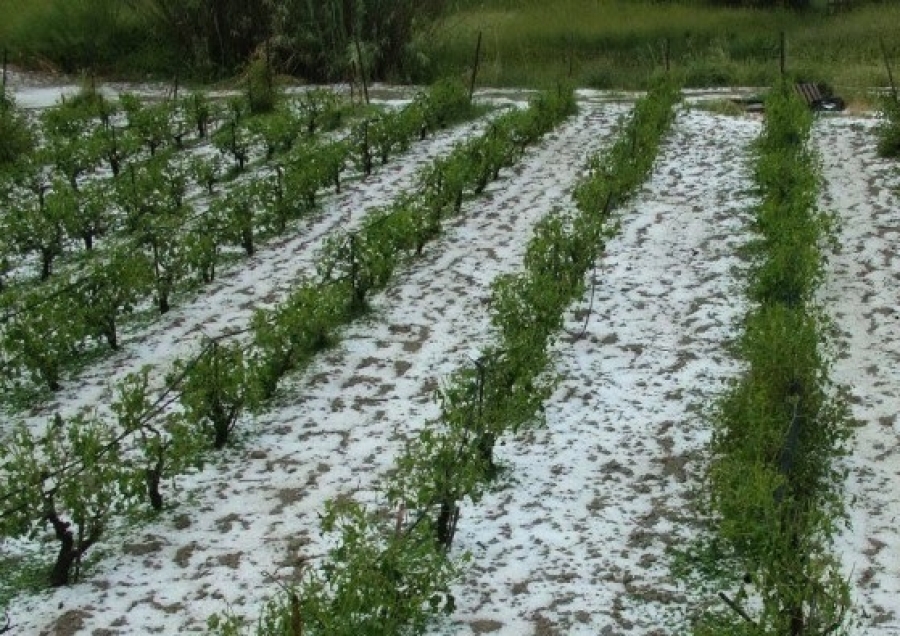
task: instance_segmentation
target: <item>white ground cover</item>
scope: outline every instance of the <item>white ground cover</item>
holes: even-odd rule
[[[179,479],[178,506],[159,517],[109,541],[107,553],[80,584],[16,602],[12,621],[26,634],[65,627],[125,634],[202,631],[206,617],[231,605],[237,613],[256,615],[264,598],[278,590],[274,580],[295,580],[307,562],[313,562],[326,549],[318,532],[318,517],[327,498],[351,494],[375,502],[379,478],[392,465],[406,438],[439,413],[432,394],[437,382],[466,361],[469,352],[485,342],[489,331],[487,306],[491,283],[498,274],[518,269],[534,224],[555,206],[564,204],[587,156],[611,139],[613,125],[627,106],[592,104],[528,152],[517,168],[504,171],[483,197],[465,203],[462,215],[387,292],[375,299],[372,317],[347,329],[342,344],[319,358],[307,372],[294,378],[281,393],[280,403],[263,417],[245,419],[240,426],[246,432],[241,448],[228,450],[199,474]],[[282,270],[299,269],[309,249],[295,246],[264,251],[236,275],[231,291],[198,304],[189,312],[179,307],[179,317],[209,331],[245,325],[251,305],[273,302],[279,291],[273,278],[290,283],[293,274]],[[127,347],[126,360],[85,377],[60,397],[58,408],[70,410],[96,399],[124,369],[178,353],[182,345],[170,332],[196,337],[174,320],[167,331],[155,327]],[[397,193],[384,186],[336,207],[336,223],[366,204],[381,203]]]
[[[682,111],[650,181],[635,200],[620,211],[621,229],[596,264],[595,287],[572,307],[554,354],[560,386],[546,405],[546,426],[503,441],[496,451],[505,473],[479,504],[464,502],[453,554],[471,553],[472,564],[454,589],[459,609],[432,629],[434,636],[477,634],[595,636],[682,634],[685,611],[717,603],[671,580],[668,547],[685,545],[694,534],[690,505],[710,436],[701,409],[717,397],[739,367],[725,350],[747,308],[744,293],[746,265],[737,252],[750,236],[751,188],[748,146],[760,129],[758,120]],[[625,106],[606,103],[603,94],[581,92],[582,112],[533,149],[480,199],[466,203],[462,217],[375,301],[372,316],[346,329],[341,345],[319,357],[308,371],[286,380],[277,405],[263,416],[242,420],[240,448],[227,450],[199,473],[178,479],[178,491],[164,490],[174,505],[155,520],[112,531],[82,583],[17,600],[10,608],[14,634],[168,634],[204,632],[205,617],[230,605],[237,614],[257,615],[263,599],[316,563],[327,547],[317,528],[324,500],[347,494],[377,505],[380,480],[410,435],[439,413],[432,391],[454,370],[465,364],[491,339],[487,302],[496,275],[517,270],[534,223],[556,206],[568,206],[570,190],[588,155],[606,145]],[[860,422],[848,459],[848,508],[852,523],[836,545],[853,585],[861,626],[854,634],[900,634],[900,489],[895,487],[899,471],[900,321],[895,290],[900,271],[895,251],[900,232],[900,164],[875,158],[871,119],[836,117],[819,120],[814,131],[827,179],[824,204],[840,212],[842,250],[832,258],[820,298],[835,322],[841,351],[831,375],[850,389],[854,417]],[[417,170],[484,125],[484,121],[454,129],[418,145],[367,180],[347,182],[345,193],[323,199],[324,212],[227,270],[194,300],[177,302],[168,316],[123,332],[123,349],[66,382],[64,390],[31,420],[42,426],[50,413],[105,403],[115,379],[148,363],[165,372],[173,359],[197,351],[200,337],[246,326],[253,308],[274,305],[310,266],[323,239],[411,186]],[[18,103],[35,108],[51,104],[61,89],[47,86],[22,93]],[[499,103],[521,102],[522,92],[486,94]],[[0,554],[29,546],[0,542]]]
[[[897,247],[900,236],[900,162],[880,159],[875,155],[874,119],[831,118],[821,120],[814,130],[827,182],[822,205],[838,212],[841,225],[837,236],[842,249],[832,257],[822,292],[822,303],[835,323],[840,350],[832,372],[833,380],[849,388],[852,416],[858,423],[845,464],[849,471],[846,483],[846,499],[851,525],[838,539],[836,547],[855,593],[855,603],[861,625],[858,632],[875,635],[900,633],[900,466],[900,309],[897,298],[900,269]]]
[[[464,505],[454,550],[471,552],[474,565],[456,588],[458,611],[435,633],[459,635],[478,633],[588,635],[680,633],[678,609],[701,602],[671,580],[666,547],[684,543],[691,534],[688,503],[710,435],[698,410],[722,391],[724,380],[737,372],[737,364],[724,350],[746,308],[738,248],[746,242],[753,196],[749,191],[748,144],[759,132],[758,122],[687,111],[680,114],[648,184],[633,202],[620,211],[621,228],[596,265],[596,289],[571,308],[555,352],[560,385],[546,405],[546,427],[507,441],[496,454],[507,470],[500,487],[476,505]]]

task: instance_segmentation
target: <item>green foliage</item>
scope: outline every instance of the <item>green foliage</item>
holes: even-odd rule
[[[17,107],[12,97],[2,94],[0,98],[0,171],[16,163],[19,159],[32,151],[35,146],[35,137],[27,118]]]
[[[197,184],[206,190],[207,194],[211,196],[214,194],[215,185],[221,182],[225,176],[223,160],[218,154],[213,156],[197,156],[192,158],[189,167],[189,173]]]
[[[779,80],[779,31],[786,32],[788,68],[836,86],[865,90],[872,86],[886,86],[888,81],[878,40],[886,42],[891,59],[897,59],[897,42],[892,25],[900,22],[900,6],[888,3],[853,3],[853,10],[830,16],[824,10],[793,12],[760,1],[755,8],[714,6],[707,2],[635,2],[631,0],[554,0],[547,2],[511,2],[507,0],[483,0],[476,2],[460,2],[432,28],[422,31],[415,41],[415,48],[427,63],[424,69],[447,73],[470,70],[478,31],[484,32],[479,84],[489,86],[545,88],[567,74],[576,85],[605,89],[646,89],[652,74],[664,67],[667,45],[672,72],[679,74],[686,86],[768,86]],[[813,0],[821,10],[829,3]]]
[[[205,346],[203,352],[196,358],[188,362],[180,362],[176,364],[172,381],[179,375],[180,398],[185,414],[186,421],[206,432],[212,447],[218,450],[223,448],[228,444],[238,420],[248,401],[247,367],[245,362],[243,348],[238,344],[222,343],[214,340]]]
[[[449,77],[437,81],[429,87],[428,91],[417,95],[414,101],[414,105],[421,114],[423,128],[429,131],[435,131],[462,120],[471,115],[473,108],[466,85],[458,79]]]
[[[12,319],[7,323],[3,332],[2,346],[6,361],[5,380],[12,380],[24,370],[31,376],[32,380],[43,384],[54,392],[61,388],[62,373],[65,366],[77,353],[76,345],[83,334],[81,325],[72,320],[70,303],[64,287],[22,294],[19,298],[19,303],[15,305]]]
[[[347,114],[348,107],[342,98],[332,90],[325,88],[314,88],[304,92],[295,103],[295,107],[304,123],[306,133],[311,136],[320,131],[334,130],[343,122],[345,114]]]
[[[212,214],[217,215],[223,220],[219,236],[226,242],[237,245],[243,248],[247,256],[252,256],[255,252],[255,217],[258,207],[258,189],[255,182],[250,181],[237,186],[228,192],[224,199],[214,202]]]
[[[154,156],[159,149],[173,138],[172,117],[172,108],[170,102],[163,102],[156,104],[143,103],[138,97],[124,92],[119,98],[120,104],[126,115],[128,127],[137,139],[141,140],[151,156]]]
[[[132,312],[139,300],[152,285],[148,263],[142,256],[120,248],[113,248],[94,262],[79,284],[74,287],[72,295],[81,311],[78,321],[86,327],[86,335],[104,339],[112,350],[119,350],[118,325],[121,317]]]
[[[248,129],[240,125],[237,118],[233,118],[213,136],[213,142],[220,152],[233,158],[239,173],[243,171],[248,160],[253,141],[253,137]]]
[[[93,250],[95,238],[105,235],[111,224],[112,192],[107,185],[100,182],[90,182],[73,191],[70,186],[65,185],[59,188],[59,193],[70,198],[66,203],[66,213],[62,219],[63,228],[70,239],[81,240],[86,251]]]
[[[766,104],[767,122],[757,144],[756,177],[762,200],[757,210],[757,226],[761,235],[755,246],[756,261],[751,273],[749,291],[755,307],[748,313],[737,351],[746,363],[746,371],[732,383],[715,407],[708,479],[710,516],[718,537],[724,540],[726,557],[748,574],[750,587],[742,590],[736,602],[753,607],[754,630],[747,631],[746,620],[734,613],[712,611],[700,617],[692,633],[770,633],[811,634],[832,633],[841,628],[849,605],[849,589],[830,550],[831,538],[844,514],[841,484],[845,474],[836,461],[846,450],[849,413],[844,394],[828,380],[828,365],[821,343],[828,326],[813,304],[824,258],[818,249],[830,230],[828,219],[816,210],[818,175],[816,161],[807,146],[811,120],[805,106],[786,85],[770,94]]]
[[[90,548],[102,538],[113,515],[121,512],[129,501],[121,496],[121,477],[116,456],[118,446],[114,431],[102,421],[84,416],[78,416],[65,423],[59,418],[51,422],[43,435],[37,436],[23,426],[16,426],[11,437],[0,449],[0,460],[5,480],[1,491],[6,514],[0,518],[0,532],[4,536],[25,536],[35,539],[43,539],[48,525],[59,548],[56,561],[49,574],[49,583],[55,586],[66,585],[77,579],[82,558]],[[64,478],[64,472],[77,466],[77,479]]]
[[[253,403],[257,407],[274,395],[279,381],[288,372],[297,368],[317,352],[331,345],[335,340],[337,328],[350,318],[349,308],[348,285],[341,283],[317,285],[308,283],[301,285],[279,306],[273,310],[258,310],[254,315],[251,323],[254,353],[250,363]]]
[[[196,274],[200,283],[210,283],[215,279],[217,266],[220,259],[221,246],[225,241],[225,227],[227,223],[226,215],[227,211],[218,199],[211,203],[208,210],[197,218],[184,237],[183,247],[185,251],[184,256],[186,266]]]
[[[280,96],[278,88],[275,84],[274,73],[266,59],[258,58],[250,61],[246,74],[246,97],[250,113],[256,115],[272,113],[275,109]]]
[[[612,200],[621,201],[641,183],[651,168],[660,140],[672,119],[672,108],[679,95],[677,87],[662,81],[636,106],[632,117],[605,159],[592,159],[588,176],[576,189],[574,197],[581,214],[570,217],[556,212],[539,223],[525,253],[525,272],[498,277],[492,288],[492,321],[500,337],[499,345],[485,354],[474,367],[457,374],[442,393],[442,420],[447,429],[463,428],[473,441],[472,445],[487,468],[483,476],[490,478],[496,472],[493,462],[493,445],[502,435],[535,421],[554,384],[546,375],[548,344],[561,328],[564,308],[584,292],[583,276],[603,245]],[[550,125],[574,111],[572,92],[561,88],[539,95],[525,114],[513,113],[497,122],[484,138],[484,146],[470,142],[459,156],[466,158],[463,182],[473,183],[476,191],[512,157],[521,154],[523,144],[534,142]],[[451,188],[454,178],[431,173],[428,182]],[[446,166],[456,160],[452,154]]]
[[[157,405],[152,402],[149,387],[149,368],[144,368],[141,372],[127,375],[116,387],[116,399],[111,406],[123,435],[129,437],[133,448],[123,465],[124,491],[136,500],[146,500],[154,511],[163,509],[164,501],[161,485],[164,480],[172,479],[192,468],[202,468],[204,450],[209,447],[209,441],[204,429],[189,418],[175,412],[156,417]]]
[[[309,573],[303,581],[266,605],[255,631],[258,636],[289,636],[294,634],[340,636],[381,636],[385,634],[422,634],[433,613],[451,613],[456,605],[448,586],[460,569],[434,543],[427,524],[403,524],[402,516],[395,520],[369,511],[353,501],[340,500],[328,504],[322,523],[323,531],[337,534],[336,541],[321,572]],[[213,617],[209,624],[221,635],[241,634],[243,622],[235,617]]]
[[[878,154],[883,157],[896,157],[900,156],[900,101],[892,96],[888,96],[882,99],[881,120],[878,130]]]
[[[40,184],[37,199],[29,199],[20,203],[19,207],[5,217],[5,231],[11,244],[18,253],[24,256],[33,253],[37,254],[41,265],[40,278],[45,281],[51,276],[54,261],[63,253],[64,221],[72,212],[71,207],[74,203],[65,186],[47,192],[48,185]]]

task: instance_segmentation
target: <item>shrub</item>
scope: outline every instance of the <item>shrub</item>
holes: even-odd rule
[[[21,157],[29,153],[34,147],[35,142],[34,135],[26,118],[16,107],[14,100],[6,95],[0,95],[0,169],[13,164]]]
[[[881,114],[882,120],[878,130],[878,154],[883,157],[900,157],[900,100],[896,99],[892,97],[884,98]]]

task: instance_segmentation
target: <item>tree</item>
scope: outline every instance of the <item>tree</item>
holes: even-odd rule
[[[64,221],[71,216],[74,200],[65,183],[57,181],[54,188],[42,183],[37,188],[36,197],[18,203],[15,209],[6,216],[6,231],[12,244],[20,254],[27,255],[33,252],[38,254],[40,261],[40,278],[45,281],[51,276],[54,260],[63,253]]]
[[[35,137],[26,117],[17,109],[14,101],[8,94],[1,94],[0,99],[0,170],[14,164],[23,156],[28,154],[35,148]]]
[[[48,525],[58,546],[56,560],[49,574],[49,583],[53,586],[63,586],[78,580],[81,562],[88,550],[102,538],[113,515],[124,511],[129,501],[122,496],[119,449],[118,440],[109,426],[101,420],[80,414],[66,422],[57,417],[42,435],[35,435],[23,425],[16,427],[7,443],[0,447],[0,457],[4,479],[0,498],[4,503],[3,513],[0,517],[0,532],[5,536],[41,539]]]
[[[105,339],[111,349],[119,350],[118,330],[117,326],[121,315],[130,313],[152,283],[150,276],[150,265],[143,254],[134,252],[122,247],[112,247],[108,252],[98,257],[83,276],[82,282],[76,287],[73,294],[79,301],[76,306],[80,308],[83,324],[88,335]]]
[[[211,438],[213,448],[219,450],[226,446],[248,399],[247,374],[243,349],[239,344],[225,344],[215,340],[206,344],[200,355],[192,361],[177,363],[174,374],[182,376],[179,384],[186,421],[198,427],[207,433],[207,439]]]
[[[200,428],[194,425],[180,413],[157,413],[156,405],[151,400],[149,386],[149,366],[137,373],[129,374],[116,386],[116,399],[111,406],[123,435],[133,440],[134,453],[130,453],[125,461],[125,472],[128,477],[125,481],[126,491],[138,499],[146,499],[154,511],[161,511],[165,503],[161,488],[163,480],[172,478],[192,468],[201,468],[203,461],[203,451],[207,444]]]
[[[93,181],[82,186],[80,190],[72,190],[68,186],[62,187],[58,193],[60,197],[65,197],[65,213],[63,219],[63,227],[70,238],[82,241],[86,251],[92,251],[95,238],[102,236],[106,233],[110,225],[112,204],[111,191],[105,183],[100,181]]]
[[[55,286],[44,287],[39,290],[26,292],[20,298],[18,305],[12,309],[13,313],[3,332],[2,346],[10,360],[8,373],[17,367],[26,369],[35,380],[43,383],[52,391],[60,390],[62,372],[66,363],[76,355],[78,343],[84,335],[82,322],[73,319],[72,310],[73,302],[70,296],[71,284],[62,280]]]

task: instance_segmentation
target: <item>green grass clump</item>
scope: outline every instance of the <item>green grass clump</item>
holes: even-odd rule
[[[881,112],[882,120],[878,130],[878,154],[883,157],[900,157],[900,101],[892,96],[888,96],[883,99]]]

